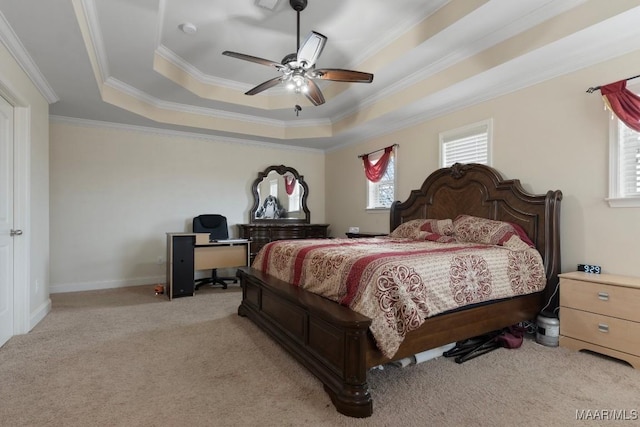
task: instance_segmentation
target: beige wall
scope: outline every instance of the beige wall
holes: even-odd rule
[[[14,244],[14,256],[19,265],[14,271],[14,297],[18,319],[16,327],[17,332],[26,332],[35,326],[50,310],[49,287],[49,129],[48,103],[2,43],[0,43],[0,92],[14,107],[15,122],[14,137],[14,227],[22,229],[24,233]]]
[[[415,127],[327,153],[326,163],[327,219],[332,225],[333,235],[342,235],[351,226],[359,226],[362,231],[389,231],[389,213],[369,213],[365,211],[365,177],[357,155],[396,143],[400,144],[397,160],[398,170],[396,199],[405,200],[412,189],[419,188],[426,177],[438,167],[438,133],[493,117],[493,164],[506,179],[519,178],[527,191],[538,193],[559,189],[565,194],[561,211],[562,271],[574,271],[578,263],[600,264],[606,272],[637,276],[638,243],[640,239],[640,208],[610,208],[605,200],[608,190],[608,140],[609,118],[598,93],[590,94],[584,92],[590,87],[637,75],[640,51],[631,54],[453,113],[427,121]]]
[[[145,131],[139,131],[53,120],[51,127],[51,288],[53,292],[151,283],[164,280],[164,266],[157,265],[157,258],[165,256],[165,231],[188,231],[191,217],[202,212],[218,212],[227,215],[232,234],[237,233],[235,224],[246,222],[251,201],[250,186],[259,171],[274,163],[292,166],[305,176],[310,188],[309,206],[314,223],[329,223],[331,236],[343,237],[349,226],[358,226],[363,231],[388,231],[389,212],[365,212],[365,180],[358,154],[396,143],[400,144],[398,155],[397,199],[404,200],[438,165],[438,133],[481,120],[493,118],[493,164],[506,179],[519,178],[526,190],[539,194],[555,188],[564,191],[561,222],[563,271],[573,271],[580,262],[601,264],[606,272],[635,276],[636,243],[640,238],[638,208],[610,208],[605,201],[608,185],[608,116],[598,94],[585,94],[586,88],[637,74],[638,52],[446,115],[395,133],[328,152],[286,149]]]
[[[259,172],[271,165],[283,164],[294,168],[303,175],[310,188],[308,202],[312,222],[325,222],[324,155],[321,151],[271,148],[261,144],[223,142],[210,138],[123,128],[54,119],[51,125],[51,292],[58,292],[165,282],[165,267],[157,263],[158,258],[166,255],[166,232],[191,231],[191,221],[194,216],[204,213],[219,213],[227,216],[231,237],[237,236],[236,224],[248,222],[248,210],[252,204],[251,185]]]

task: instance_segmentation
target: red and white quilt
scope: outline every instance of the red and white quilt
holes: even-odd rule
[[[505,246],[458,242],[445,243],[401,238],[383,237],[370,239],[335,239],[289,240],[269,243],[257,255],[252,266],[273,276],[342,304],[372,319],[371,331],[379,348],[385,356],[391,358],[397,350],[407,332],[418,328],[428,317],[467,305],[537,292],[545,288],[546,280],[542,258],[536,249],[524,244],[516,244]]]

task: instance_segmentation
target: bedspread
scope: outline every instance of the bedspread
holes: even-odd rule
[[[545,288],[546,280],[542,258],[536,249],[523,245],[510,247],[458,242],[445,243],[398,238],[383,237],[370,239],[325,239],[277,241],[267,244],[257,255],[252,266],[271,275],[346,306],[372,319],[370,330],[378,347],[386,357],[392,358],[407,332],[418,328],[427,317],[467,305],[537,292]]]

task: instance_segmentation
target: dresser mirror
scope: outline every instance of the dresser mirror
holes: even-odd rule
[[[310,213],[307,206],[308,187],[303,177],[293,168],[282,165],[267,167],[263,172],[259,172],[257,177],[252,186],[252,191],[254,199],[254,203],[250,211],[250,223],[266,222],[310,223]]]

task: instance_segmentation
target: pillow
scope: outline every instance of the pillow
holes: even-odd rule
[[[444,236],[452,236],[454,232],[453,225],[453,221],[450,219],[439,220],[435,219],[427,219],[424,224],[420,228],[420,230],[438,234]]]
[[[450,219],[441,220],[431,219],[417,219],[405,222],[400,225],[390,233],[390,237],[399,238],[407,238],[417,240],[429,240],[438,241],[437,239],[443,236],[451,236],[453,233],[453,221]]]
[[[436,233],[432,233],[424,232],[425,233],[424,240],[433,241],[443,243],[449,243],[456,242],[456,240],[454,236],[441,235]]]
[[[457,241],[463,242],[476,243],[495,245],[504,245],[513,237],[524,242],[528,247],[535,247],[524,231],[519,225],[509,222],[493,220],[467,215],[459,215],[453,222],[454,235]]]

